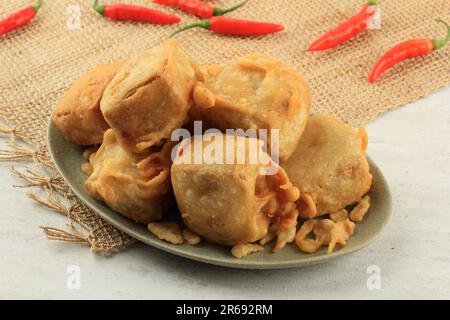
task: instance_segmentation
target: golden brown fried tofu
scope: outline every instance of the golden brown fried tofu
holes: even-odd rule
[[[309,118],[304,132],[295,152],[289,160],[281,163],[293,184],[300,189],[303,198],[298,203],[299,212],[300,216],[310,218],[324,214],[336,212],[358,201],[371,188],[372,177],[369,171],[369,165],[365,155],[365,149],[367,145],[367,136],[362,129],[357,133],[348,125],[331,116],[317,113]],[[315,210],[310,210],[311,204],[304,205],[308,198],[308,195],[315,206]]]
[[[180,127],[188,120],[188,112],[192,103],[192,93],[195,83],[202,78],[202,74],[193,60],[175,40],[169,40],[154,48],[145,51],[122,67],[106,89],[101,102],[101,109],[106,120],[117,135],[119,143],[129,151],[137,153],[145,152],[148,147],[161,144],[164,139],[170,138],[172,130]]]
[[[120,146],[112,129],[105,131],[103,143],[97,152],[89,157],[93,172],[85,182],[85,186],[90,195],[98,200],[103,201],[112,209],[139,223],[147,224],[160,219],[169,208],[173,201],[170,182],[170,158],[171,146],[168,142],[158,150],[151,150],[142,154],[133,154],[127,151]]]
[[[205,121],[205,126],[220,129],[223,133],[227,129],[279,129],[279,153],[280,159],[287,159],[293,153],[303,131],[306,123],[311,104],[311,94],[309,86],[296,70],[279,62],[271,57],[263,54],[251,53],[227,64],[207,66],[204,67],[205,83],[199,82],[196,86],[194,92],[194,106],[191,112],[191,118]],[[269,132],[267,138],[268,146],[273,156],[275,150],[271,150],[271,137]],[[259,135],[259,139],[265,139]]]
[[[88,145],[101,144],[104,133],[109,127],[100,110],[100,101],[103,95],[105,89],[116,73],[119,68],[126,62],[123,60],[110,64],[99,65],[77,80],[73,84],[62,97],[56,106],[52,116],[53,122],[56,126],[64,135],[67,140],[75,144]]]
[[[293,241],[298,214],[294,203],[299,197],[298,189],[292,186],[287,177],[284,170],[270,160],[269,156],[260,149],[256,152],[255,145],[261,146],[262,142],[257,139],[219,134],[215,134],[184,140],[177,149],[177,156],[172,167],[171,175],[172,183],[177,202],[183,219],[189,229],[209,241],[230,246],[239,244],[255,242],[265,236],[268,232],[269,225],[273,222],[278,226],[276,234],[281,236],[278,250],[288,242]],[[223,159],[222,163],[210,161],[208,154],[216,155],[221,154],[215,160]],[[203,163],[197,163],[193,161],[198,151],[203,159]],[[274,168],[271,175],[265,170],[269,167]],[[292,239],[287,239],[285,234],[292,234]],[[258,160],[254,152],[261,153]],[[290,233],[286,228],[294,229]],[[217,148],[211,146],[216,143]]]

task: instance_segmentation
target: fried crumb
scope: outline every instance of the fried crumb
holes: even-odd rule
[[[92,168],[91,164],[86,162],[82,164],[81,168],[84,173],[89,176],[93,173],[93,166]]]
[[[357,137],[361,139],[361,150],[365,152],[367,148],[368,144],[368,134],[364,127],[360,127],[357,133]]]
[[[344,246],[347,244],[347,241],[354,232],[355,226],[357,225],[348,219],[347,220],[343,220],[336,223],[334,228],[332,229],[330,234],[331,240],[328,246],[327,253],[331,253],[333,252],[336,245],[337,244]]]
[[[262,237],[259,241],[260,245],[264,245],[275,239],[276,235],[277,224],[272,223],[269,227],[268,231],[265,236]]]
[[[296,234],[296,230],[298,217],[298,210],[294,207],[290,209],[290,212],[286,214],[279,218],[278,225],[276,233],[277,237],[275,246],[272,250],[273,252],[277,252],[284,248],[287,243],[293,242]]]
[[[356,207],[352,209],[349,216],[350,220],[354,221],[355,222],[361,222],[366,214],[370,207],[370,197],[367,195],[361,199]]]
[[[333,220],[327,219],[322,219],[317,222],[314,228],[313,232],[316,237],[317,241],[322,244],[328,244],[331,240],[331,233],[332,231],[335,227],[335,223]]]
[[[272,250],[274,253],[278,252],[284,248],[287,244],[293,242],[295,237],[296,231],[296,226],[293,226],[292,228],[281,230],[277,233],[277,238],[276,243]]]
[[[182,235],[184,240],[190,245],[196,245],[201,242],[201,237],[194,233],[188,229],[184,229]]]
[[[257,244],[252,244],[249,243],[245,244],[240,244],[233,246],[231,250],[231,254],[236,258],[241,258],[253,253],[259,252],[264,250],[265,249],[261,246]]]
[[[328,245],[327,253],[332,253],[334,250],[337,244],[344,246],[346,245],[347,241],[354,232],[355,227],[355,223],[351,221],[348,219],[342,219],[336,222],[329,219],[310,219],[303,224],[297,233],[295,238],[295,242],[300,250],[306,253],[314,253],[323,245]],[[307,237],[312,231],[315,237],[312,239]]]
[[[148,230],[160,239],[175,245],[179,245],[184,243],[182,232],[178,224],[174,222],[154,222],[149,224],[148,225]]]
[[[89,160],[91,155],[95,153],[97,149],[96,147],[89,147],[85,149],[83,153],[83,157],[87,160]]]
[[[299,202],[298,200],[297,202],[297,206],[300,214],[300,217],[307,218],[312,218],[316,216],[317,214],[317,208],[315,203],[314,200],[310,194],[305,193],[301,193]]]
[[[335,222],[337,222],[348,219],[348,211],[345,209],[343,209],[336,212],[329,214],[330,219]]]
[[[295,242],[298,248],[302,251],[306,253],[314,253],[320,248],[322,244],[317,238],[313,239],[307,238],[309,234],[313,231],[317,223],[317,219],[311,219],[303,223],[298,231],[295,236]]]

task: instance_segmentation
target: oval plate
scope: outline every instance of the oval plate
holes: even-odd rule
[[[82,155],[84,147],[67,142],[60,131],[50,122],[48,136],[48,144],[52,158],[58,170],[67,183],[78,197],[103,218],[119,229],[133,237],[151,246],[182,257],[206,263],[234,268],[257,269],[276,269],[298,267],[320,263],[358,250],[369,244],[381,231],[388,222],[391,211],[391,195],[386,181],[381,172],[370,158],[368,158],[373,179],[373,185],[370,192],[371,206],[363,221],[358,224],[354,234],[345,246],[337,249],[331,254],[326,254],[326,247],[322,248],[313,254],[306,254],[299,251],[294,244],[289,245],[276,255],[270,252],[272,243],[265,245],[265,251],[247,256],[241,259],[237,259],[231,256],[230,248],[209,243],[203,242],[196,246],[184,245],[173,245],[160,240],[148,231],[146,226],[135,223],[127,218],[112,210],[104,204],[90,197],[84,187],[84,182],[87,177],[81,169],[81,164],[86,161]]]

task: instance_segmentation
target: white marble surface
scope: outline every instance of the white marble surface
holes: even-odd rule
[[[411,105],[386,113],[367,125],[370,138],[369,153],[387,176],[393,195],[393,217],[387,228],[377,240],[366,248],[353,254],[322,265],[282,271],[245,271],[220,268],[193,262],[164,253],[144,245],[136,245],[128,250],[108,258],[100,257],[90,253],[86,246],[47,241],[37,225],[63,226],[66,220],[58,214],[40,207],[25,196],[26,190],[12,189],[12,185],[21,183],[7,172],[10,164],[0,164],[0,298],[88,298],[203,299],[259,298],[263,299],[360,298],[378,299],[383,298],[450,298],[450,88],[445,88]],[[67,277],[66,268],[70,265],[78,265],[81,271],[81,290],[69,290],[66,285]],[[367,289],[367,268],[371,265],[379,266],[381,273],[381,289]]]

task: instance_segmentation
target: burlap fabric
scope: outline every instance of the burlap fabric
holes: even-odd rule
[[[414,37],[443,37],[445,29],[433,20],[439,17],[450,22],[450,0],[417,1],[405,0],[379,0],[382,7],[382,26],[380,30],[371,30],[337,49],[320,53],[308,53],[304,50],[310,42],[329,28],[358,11],[364,1],[320,0],[250,0],[246,6],[230,15],[235,17],[283,23],[286,29],[283,33],[264,37],[246,38],[216,35],[203,30],[194,30],[181,34],[177,38],[199,63],[219,63],[251,51],[266,52],[297,68],[313,87],[315,111],[331,113],[356,126],[365,122],[382,112],[413,101],[450,82],[450,45],[430,55],[403,63],[390,72],[374,86],[368,84],[366,77],[375,60],[387,49],[398,42]],[[0,115],[6,120],[0,130],[11,137],[9,141],[10,149],[1,151],[0,158],[11,161],[34,160],[42,169],[25,166],[12,171],[26,181],[25,186],[39,186],[45,190],[47,198],[28,193],[30,197],[49,207],[67,215],[70,220],[70,231],[44,227],[48,238],[88,243],[94,252],[107,253],[130,244],[134,240],[111,226],[85,207],[72,193],[55,171],[46,149],[46,135],[48,119],[56,102],[72,81],[95,65],[131,56],[146,48],[152,47],[167,37],[178,26],[159,26],[108,21],[93,11],[90,0],[47,0],[35,20],[26,27],[0,39]],[[33,0],[0,0],[0,18],[29,4]],[[161,9],[181,16],[185,25],[197,19],[172,8]],[[219,6],[229,6],[241,0],[214,1]],[[127,2],[157,7],[148,0],[135,0]],[[81,28],[77,29],[77,11],[79,7]],[[76,224],[81,225],[85,230],[77,229]],[[112,4],[120,1],[104,1]],[[25,141],[27,145],[20,143],[19,139]]]

